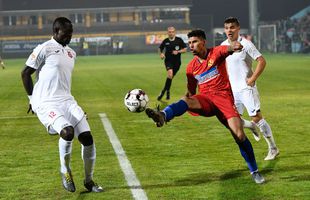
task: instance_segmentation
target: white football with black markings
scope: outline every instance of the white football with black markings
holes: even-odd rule
[[[145,92],[141,89],[133,89],[126,93],[126,94],[124,98],[124,103],[127,108],[130,112],[134,112],[137,113],[141,112],[145,110],[149,101],[149,99]]]

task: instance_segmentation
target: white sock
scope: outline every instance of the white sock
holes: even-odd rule
[[[269,125],[265,119],[261,119],[258,123],[255,124],[259,127],[260,130],[263,134],[266,141],[268,145],[269,149],[273,149],[277,147],[276,146],[273,136],[272,131]]]
[[[72,141],[67,141],[60,137],[59,140],[59,148],[60,164],[61,168],[60,169],[61,173],[64,173],[71,172],[70,166],[70,162],[72,146]]]
[[[82,147],[81,154],[82,152],[82,158],[84,162],[85,180],[87,182],[91,181],[93,178],[93,174],[96,157],[96,151],[95,144],[91,144],[93,145],[85,146],[81,145]]]
[[[253,128],[251,129],[255,128],[255,126],[254,128],[255,124],[253,124],[253,122],[246,120],[242,118],[241,117],[242,123],[244,128]]]
[[[274,140],[273,135],[269,136],[271,137],[266,137],[264,136],[265,139],[268,145],[269,150],[270,149],[274,149],[277,148]]]

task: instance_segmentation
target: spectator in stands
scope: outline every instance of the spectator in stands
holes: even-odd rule
[[[83,54],[86,56],[90,55],[89,48],[89,43],[85,40],[84,39],[83,46]]]
[[[122,54],[123,52],[123,48],[124,42],[123,41],[119,41],[118,46],[118,50],[119,54]]]
[[[0,57],[0,64],[3,70],[4,68],[5,70],[5,65],[3,60],[1,56]]]
[[[291,40],[291,45],[292,53],[299,53],[301,48],[301,42],[300,33],[295,30],[293,33]]]
[[[113,41],[112,46],[113,50],[113,54],[118,54],[118,41]]]

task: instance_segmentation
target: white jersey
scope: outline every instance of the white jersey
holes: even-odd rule
[[[232,89],[233,92],[238,92],[248,87],[246,80],[253,74],[252,67],[252,60],[255,60],[262,55],[256,48],[252,42],[246,39],[239,36],[238,41],[243,45],[243,49],[239,52],[235,52],[231,55],[226,58],[226,62],[227,70],[230,82]],[[230,45],[227,39],[220,44],[222,45]]]
[[[73,49],[67,46],[64,47],[52,38],[52,39],[44,43],[37,46],[33,51],[26,62],[26,66],[28,66],[37,70],[37,81],[34,86],[31,100],[31,104],[34,111],[41,105],[57,103],[58,104],[63,101],[70,100],[75,100],[71,94],[71,76],[75,61],[76,55]]]

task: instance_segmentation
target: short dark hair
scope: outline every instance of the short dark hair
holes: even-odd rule
[[[233,17],[229,17],[225,19],[224,24],[233,23],[234,23],[238,26],[240,26],[239,20],[237,18]]]
[[[200,29],[196,29],[194,30],[193,30],[187,34],[188,38],[193,37],[198,37],[203,39],[206,40],[206,36],[204,31]]]
[[[55,19],[53,23],[53,33],[56,33],[62,28],[69,25],[70,26],[72,26],[72,23],[68,18],[64,17],[59,17]]]

